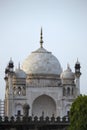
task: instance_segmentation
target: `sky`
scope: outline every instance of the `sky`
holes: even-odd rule
[[[87,96],[87,0],[0,0],[0,99],[4,100],[5,90],[4,71],[11,57],[13,59],[15,67],[16,68],[20,62],[21,66],[26,57],[33,51],[40,47],[39,40],[40,42],[40,30],[42,26],[43,32],[43,39],[44,43],[43,45],[45,49],[52,52],[52,54],[56,56],[58,59],[64,71],[65,69],[66,71],[67,64],[68,62],[73,72],[75,71],[74,68],[76,62],[78,57],[78,59],[81,65],[81,72],[82,74],[80,80],[80,88],[81,94],[86,94]]]

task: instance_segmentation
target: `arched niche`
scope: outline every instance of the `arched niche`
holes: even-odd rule
[[[71,106],[70,104],[67,104],[65,108],[66,108],[66,115],[69,115],[69,113]]]
[[[23,108],[22,104],[18,103],[17,105],[16,103],[15,112],[16,116],[22,116],[23,114]]]
[[[44,117],[48,116],[50,117],[54,114],[55,117],[56,113],[56,105],[54,100],[49,96],[45,95],[42,95],[38,97],[33,101],[32,108],[32,113],[34,116],[38,116],[39,117],[43,115]]]

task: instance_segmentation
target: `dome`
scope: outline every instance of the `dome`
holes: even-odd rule
[[[74,80],[75,78],[74,74],[71,70],[69,66],[70,65],[68,65],[66,70],[63,72],[62,71],[61,78],[64,79],[69,79]]]
[[[19,68],[15,70],[15,76],[18,78],[26,78],[26,73],[21,69]]]
[[[41,46],[40,48],[33,52],[25,59],[23,63],[22,68],[25,72],[27,74],[49,74],[47,75],[51,74],[60,75],[62,71],[61,66],[59,62],[55,56],[51,54],[53,53],[49,52]]]

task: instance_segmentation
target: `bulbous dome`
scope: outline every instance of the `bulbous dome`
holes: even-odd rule
[[[23,63],[22,68],[26,73],[27,74],[53,74],[60,75],[62,71],[61,66],[59,62],[55,56],[53,55],[52,54],[52,53],[47,51],[47,50],[42,47],[40,47],[40,48],[33,52],[27,57]]]
[[[71,70],[69,66],[70,65],[68,65],[66,70],[63,72],[62,71],[61,77],[64,81],[64,79],[68,79],[71,80],[69,79],[74,80],[75,79],[75,75],[74,74]]]
[[[16,78],[26,78],[26,73],[21,69],[19,68],[15,70],[15,74]]]

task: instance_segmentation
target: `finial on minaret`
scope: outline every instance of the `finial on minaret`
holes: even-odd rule
[[[10,58],[10,60],[8,64],[9,69],[10,68],[14,68],[14,64],[12,60],[12,58]]]
[[[10,61],[12,61],[12,57],[10,57]]]
[[[77,60],[76,64],[80,64],[79,59],[78,61],[78,57]]]
[[[43,48],[43,36],[41,35],[43,35],[42,31],[42,27],[41,29],[40,38],[40,47]]]

